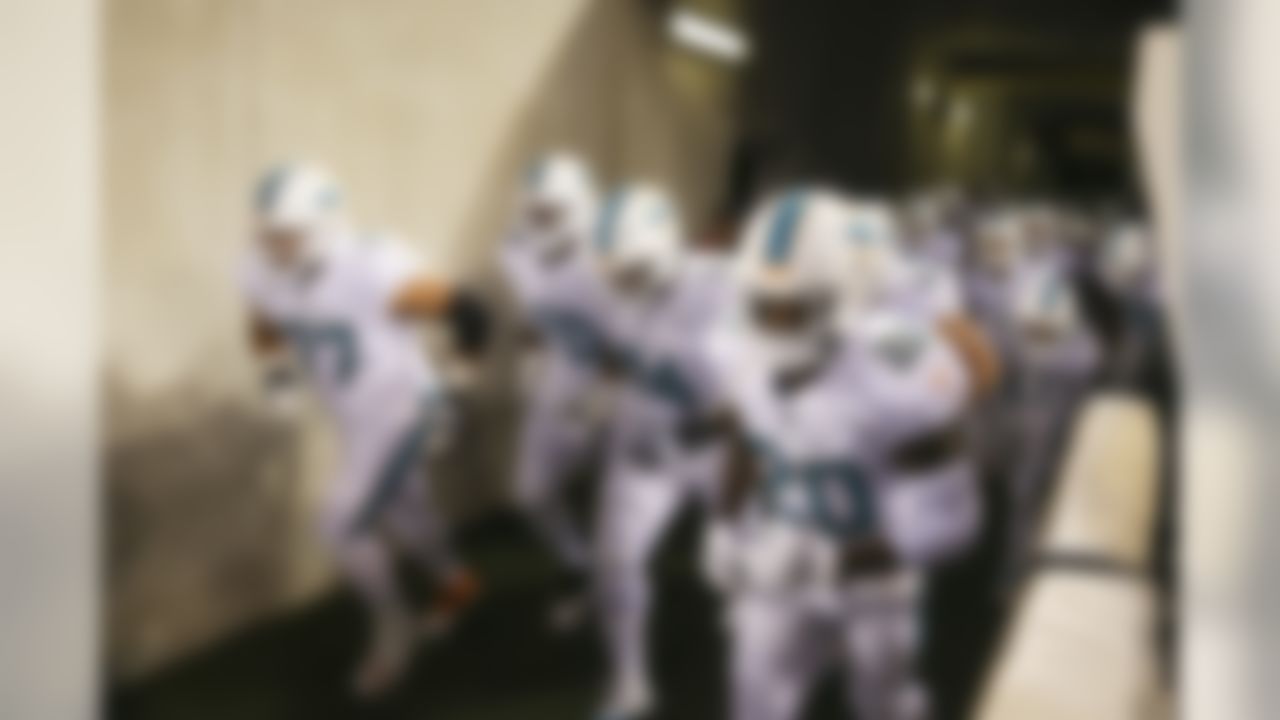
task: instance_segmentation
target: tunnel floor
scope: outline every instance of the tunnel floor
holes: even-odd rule
[[[553,720],[590,718],[604,680],[604,659],[594,625],[569,635],[554,634],[544,617],[554,586],[552,565],[516,519],[503,515],[478,524],[463,535],[462,548],[486,581],[486,596],[450,636],[422,648],[407,679],[391,697],[375,705],[356,705],[347,692],[349,675],[362,647],[363,622],[354,596],[339,590],[296,612],[260,623],[141,682],[111,689],[107,716],[116,720],[314,720],[349,718],[430,718],[434,720]],[[724,717],[723,675],[725,642],[718,616],[718,602],[695,575],[695,523],[684,517],[658,559],[653,648],[657,681],[663,703],[655,718],[707,720]],[[979,682],[995,638],[995,614],[984,592],[973,592],[989,578],[979,552],[973,563],[952,573],[934,595],[927,614],[933,650],[924,662],[934,682],[938,718],[960,718]],[[834,676],[821,683],[805,717],[811,720],[849,717]]]

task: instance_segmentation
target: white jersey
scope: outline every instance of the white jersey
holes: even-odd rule
[[[848,331],[821,374],[804,386],[788,392],[778,387],[775,376],[742,350],[741,337],[727,326],[713,338],[710,352],[724,377],[725,393],[758,460],[760,472],[752,505],[755,511],[839,542],[885,536],[905,558],[923,561],[949,548],[926,546],[949,540],[933,536],[933,527],[946,526],[962,537],[971,531],[973,507],[968,462],[949,467],[956,480],[935,484],[914,476],[905,482],[891,460],[902,444],[951,427],[959,420],[968,402],[969,386],[962,362],[927,322],[908,313],[884,312],[871,316]],[[918,481],[936,498],[957,492],[961,497],[931,501],[910,487]],[[935,516],[921,518],[922,508]]]
[[[395,296],[421,269],[418,260],[406,244],[394,238],[344,236],[332,241],[312,272],[282,272],[256,253],[249,256],[242,268],[242,288],[252,309],[284,334],[313,381],[317,391],[344,431],[356,430],[369,416],[409,414],[437,384],[435,374],[428,364],[420,331],[414,322],[394,316],[391,308]]]
[[[722,258],[697,253],[684,262],[668,294],[647,306],[616,298],[610,306],[609,341],[626,366],[627,380],[621,389],[614,419],[616,449],[640,459],[663,461],[678,459],[682,451],[677,438],[680,423],[721,406],[720,391],[716,370],[709,364],[703,341],[724,310],[728,300],[727,268]]]
[[[927,263],[938,265],[954,272],[960,271],[964,261],[964,244],[961,234],[951,229],[942,228],[932,233],[923,238],[913,250],[911,254]]]
[[[502,246],[501,260],[504,273],[516,297],[523,320],[539,334],[551,364],[549,380],[557,385],[572,385],[584,383],[595,376],[604,340],[604,290],[593,272],[586,251],[578,250],[554,262],[543,257],[537,248],[523,242],[517,234]]]
[[[1018,352],[1024,364],[1035,371],[1078,376],[1087,375],[1098,363],[1099,349],[1084,320],[1067,266],[1054,258],[1036,258],[1021,264],[1014,275],[1008,291],[1011,295],[1007,298],[1017,334]]]
[[[888,290],[886,306],[933,321],[965,312],[965,304],[959,276],[952,267],[927,257],[911,255],[903,257],[892,277]]]

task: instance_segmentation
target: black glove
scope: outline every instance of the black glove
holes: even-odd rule
[[[470,357],[480,356],[488,347],[491,323],[489,310],[476,294],[468,290],[459,290],[453,296],[447,311],[446,316],[451,328],[456,346],[461,353]]]

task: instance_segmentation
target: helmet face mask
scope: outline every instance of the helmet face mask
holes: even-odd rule
[[[525,224],[533,232],[550,235],[559,232],[565,223],[564,217],[565,213],[563,208],[558,204],[545,201],[538,202],[534,201],[527,206],[525,217]]]
[[[594,219],[596,208],[596,194],[593,179],[585,164],[575,156],[564,153],[551,153],[538,160],[531,168],[517,198],[517,232],[548,260],[555,260],[566,256],[586,239]]]
[[[296,227],[266,225],[260,229],[258,241],[265,254],[274,265],[284,268],[292,266],[299,262],[306,253],[308,242],[307,234],[301,229]]]
[[[748,299],[749,327],[758,349],[765,361],[778,373],[802,372],[818,364],[835,333],[835,298],[829,293],[817,291],[808,293],[786,295],[776,294],[755,294]]]
[[[673,205],[663,192],[653,187],[637,185],[615,192],[610,198],[600,219],[596,247],[602,273],[612,290],[621,298],[634,301],[644,301],[657,297],[675,278],[684,257],[683,241],[680,224]]]
[[[563,205],[545,200],[529,202],[520,221],[526,236],[545,259],[553,261],[567,256],[576,245],[574,234],[568,226],[568,213]]]
[[[822,334],[824,328],[829,327],[833,301],[828,294],[820,292],[792,295],[756,294],[749,299],[749,312],[752,324],[758,333],[782,341],[803,341],[807,338]]]
[[[628,263],[620,262],[612,265],[609,270],[609,281],[612,287],[621,295],[632,298],[641,298],[652,295],[658,291],[663,284],[660,275],[651,264],[643,262],[632,262]]]
[[[764,202],[749,221],[737,252],[735,279],[738,287],[740,321],[754,352],[772,371],[787,374],[813,367],[825,356],[826,350],[850,314],[849,289],[851,207],[845,199],[826,191],[792,190]]]

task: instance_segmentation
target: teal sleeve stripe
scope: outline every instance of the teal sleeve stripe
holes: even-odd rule
[[[785,196],[775,214],[768,238],[766,251],[768,259],[774,263],[781,263],[787,260],[793,248],[795,230],[798,223],[803,205],[804,195],[802,191],[794,191]]]

